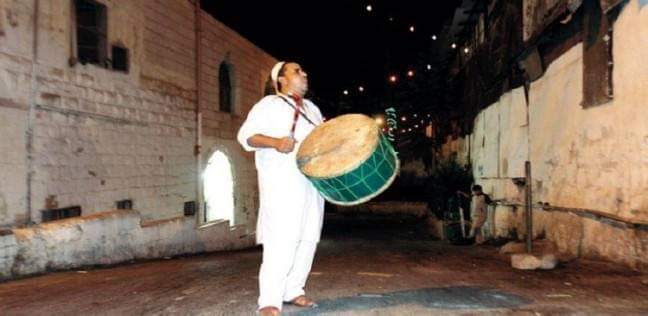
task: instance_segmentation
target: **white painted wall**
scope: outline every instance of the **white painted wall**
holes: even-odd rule
[[[529,160],[532,165],[533,204],[542,203],[561,208],[594,210],[629,222],[648,223],[648,63],[648,7],[634,0],[626,4],[614,26],[613,50],[614,68],[613,74],[614,99],[607,104],[585,109],[581,106],[583,81],[583,44],[576,45],[550,64],[543,76],[530,85],[528,107],[522,87],[508,92],[495,103],[483,110],[476,118],[473,133],[469,136],[470,152],[458,156],[470,155],[475,179],[493,198],[516,204],[524,203],[524,190],[513,183],[512,178],[524,177],[524,161]],[[568,256],[589,256],[623,263],[638,269],[648,269],[648,235],[645,231],[626,228],[568,213],[550,212],[534,208],[534,236],[543,234],[558,244],[558,249]],[[496,236],[507,236],[515,229],[521,237],[525,234],[523,211],[520,207],[498,206],[494,218]]]

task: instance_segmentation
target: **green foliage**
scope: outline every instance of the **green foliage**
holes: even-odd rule
[[[439,218],[443,218],[443,213],[450,208],[450,198],[456,198],[456,192],[459,191],[469,192],[473,179],[472,173],[470,165],[466,166],[462,166],[452,159],[444,162],[440,162],[435,166],[427,180],[425,186],[428,199],[428,208]]]

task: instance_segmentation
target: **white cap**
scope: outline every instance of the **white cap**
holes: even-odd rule
[[[284,66],[286,62],[282,61],[276,63],[273,67],[270,74],[271,76],[271,80],[273,81],[273,85],[276,91],[278,91],[278,87],[277,82],[280,70]]]

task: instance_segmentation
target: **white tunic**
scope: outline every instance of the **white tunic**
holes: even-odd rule
[[[283,99],[276,95],[265,97],[253,106],[238,133],[237,139],[246,151],[255,151],[255,163],[258,175],[260,201],[257,225],[257,243],[263,243],[271,238],[279,241],[294,242],[302,240],[317,242],[320,237],[323,219],[324,200],[307,178],[298,170],[296,162],[296,154],[302,142],[315,127],[300,115],[297,122],[294,136],[296,140],[295,150],[286,154],[278,152],[275,148],[256,148],[248,145],[247,139],[257,134],[278,138],[289,136],[294,117],[294,109],[284,99],[294,105],[294,101],[287,97]],[[308,100],[304,100],[304,105],[302,110],[311,121],[318,125],[324,120],[318,107]]]

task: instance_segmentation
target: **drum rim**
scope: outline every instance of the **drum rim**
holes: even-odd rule
[[[385,137],[376,124],[375,128],[378,134],[378,136],[371,150],[366,152],[366,156],[359,160],[354,164],[350,166],[347,170],[334,173],[330,175],[324,176],[319,176],[311,175],[305,172],[302,167],[298,163],[298,168],[302,174],[308,177],[316,179],[328,179],[338,177],[356,169],[363,164],[373,155],[381,140],[381,137]],[[347,113],[338,117],[350,115],[360,115],[370,119],[372,118],[362,113]],[[299,158],[299,150],[296,157],[297,162]],[[325,124],[334,120],[330,121],[326,122],[323,124]],[[339,117],[334,118],[335,119]]]

